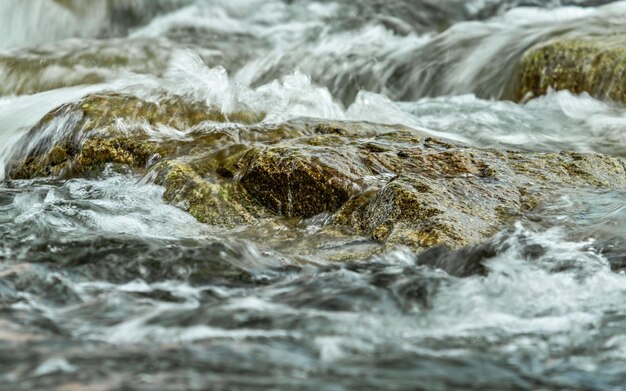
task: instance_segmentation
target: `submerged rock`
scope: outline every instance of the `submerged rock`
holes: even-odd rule
[[[591,37],[576,39],[558,38],[548,42],[540,44],[528,50],[522,58],[519,67],[517,85],[513,98],[517,100],[527,99],[531,97],[545,94],[551,88],[556,90],[567,89],[574,93],[586,92],[600,99],[608,98],[621,103],[626,103],[626,37],[622,35],[611,36]]]
[[[166,97],[155,104],[134,97],[113,94],[87,96],[79,103],[62,106],[46,116],[30,131],[8,169],[9,178],[27,178],[45,175],[71,176],[97,173],[108,163],[122,164],[165,187],[164,199],[186,210],[200,221],[214,225],[232,227],[270,221],[275,224],[294,218],[319,220],[317,215],[323,216],[325,237],[346,241],[346,235],[363,235],[385,246],[401,244],[420,249],[441,245],[453,248],[480,243],[515,219],[531,211],[542,201],[556,197],[562,187],[626,187],[626,167],[621,159],[603,155],[575,153],[527,153],[490,150],[457,145],[431,137],[409,128],[360,122],[335,122],[301,119],[279,124],[261,123],[262,115],[244,112],[226,116],[199,103],[190,102],[178,97]]]

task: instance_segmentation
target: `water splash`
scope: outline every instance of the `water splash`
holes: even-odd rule
[[[479,99],[474,95],[464,95],[451,97],[427,98],[412,102],[395,103],[396,107],[410,114],[410,120],[417,126],[460,136],[470,144],[501,149],[519,149],[531,151],[544,151],[557,152],[561,150],[574,150],[582,152],[597,152],[626,157],[624,134],[621,130],[626,122],[626,111],[622,105],[599,101],[587,94],[575,95],[567,91],[549,91],[546,96],[539,97],[521,105],[511,102]]]

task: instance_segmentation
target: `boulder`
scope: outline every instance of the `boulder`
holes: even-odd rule
[[[129,168],[164,187],[164,199],[186,210],[203,223],[226,227],[277,225],[286,230],[294,229],[306,237],[308,232],[293,225],[294,220],[322,224],[323,248],[331,248],[330,241],[349,243],[349,237],[368,237],[379,249],[400,244],[419,250],[439,245],[453,248],[480,243],[511,223],[531,212],[542,202],[558,197],[563,188],[581,187],[626,188],[626,169],[623,159],[603,155],[576,153],[534,153],[492,150],[460,145],[432,137],[410,128],[361,122],[346,122],[300,119],[278,124],[261,123],[262,115],[251,113],[236,113],[227,117],[197,102],[189,102],[179,97],[166,97],[158,103],[150,103],[135,97],[100,93],[57,109],[46,116],[28,133],[8,168],[9,178],[28,178],[47,175],[66,176],[98,174],[107,163]],[[259,228],[254,233],[260,239],[270,231]],[[373,251],[371,247],[358,245],[359,251]],[[339,258],[350,259],[344,250]],[[302,243],[319,243],[305,238]],[[281,234],[285,240],[293,236]]]
[[[264,115],[247,112],[238,112],[226,115],[199,102],[190,102],[178,96],[164,96],[156,102],[149,101],[132,96],[112,93],[92,94],[77,102],[60,106],[43,117],[26,135],[8,167],[8,176],[16,179],[50,175],[72,175],[83,174],[93,169],[98,171],[107,163],[123,163],[135,168],[144,168],[151,157],[157,157],[183,154],[193,148],[194,144],[204,141],[214,146],[213,140],[229,136],[224,132],[214,131],[197,135],[196,139],[192,136],[194,127],[205,122],[231,122],[253,123],[261,120]],[[165,137],[155,128],[169,129],[171,137]],[[155,129],[151,134],[149,129]]]
[[[555,90],[565,89],[577,94],[585,92],[600,99],[610,99],[617,102],[626,103],[626,36],[621,35],[579,38],[557,38],[530,48],[523,56],[519,65],[518,74],[512,98],[519,101],[545,94],[551,88]]]
[[[160,165],[154,170],[159,173],[156,183],[163,185],[166,189],[163,196],[165,200],[186,210],[197,219],[202,222],[214,225],[220,225],[228,227],[233,227],[257,222],[257,217],[263,215],[263,210],[245,191],[238,183],[230,181],[216,182],[203,177],[189,164],[173,161],[167,161]]]

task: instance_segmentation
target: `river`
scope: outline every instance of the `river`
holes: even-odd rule
[[[518,103],[509,100],[507,87],[517,61],[528,47],[552,37],[626,33],[626,1],[368,0],[349,2],[318,0],[211,0],[103,1],[3,0],[0,4],[0,328],[0,390],[306,389],[487,390],[624,390],[626,378],[626,190],[592,189],[564,191],[556,201],[541,206],[532,216],[524,216],[481,245],[460,250],[459,258],[483,257],[487,274],[455,277],[442,270],[415,264],[421,255],[403,246],[347,263],[330,261],[333,250],[361,252],[373,245],[364,236],[330,244],[317,237],[325,216],[290,222],[290,232],[259,232],[249,225],[227,229],[201,223],[181,209],[162,200],[165,189],[133,173],[107,168],[100,176],[7,180],[5,166],[29,129],[53,108],[94,92],[113,91],[154,99],[163,91],[203,101],[228,113],[240,108],[266,113],[265,124],[305,117],[398,124],[471,146],[535,152],[579,151],[626,157],[626,106],[563,90]]]

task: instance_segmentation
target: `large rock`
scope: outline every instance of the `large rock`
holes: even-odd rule
[[[567,89],[575,93],[586,92],[600,99],[608,98],[621,103],[626,103],[626,36],[621,35],[613,36],[589,37],[582,39],[557,38],[548,42],[537,45],[528,50],[522,58],[519,67],[514,97],[517,101],[544,94],[551,88],[557,90]]]
[[[527,153],[490,150],[457,145],[428,136],[409,128],[360,122],[333,122],[302,119],[280,124],[265,124],[253,113],[236,113],[228,118],[239,123],[229,123],[226,117],[201,104],[166,96],[158,105],[133,97],[110,94],[88,96],[79,103],[64,106],[50,113],[30,131],[9,167],[8,174],[12,179],[46,175],[72,176],[97,174],[107,164],[122,165],[165,187],[165,200],[181,207],[203,222],[227,227],[281,224],[288,230],[294,219],[314,219],[323,215],[325,240],[345,241],[347,237],[363,235],[385,246],[403,244],[419,250],[440,244],[454,248],[481,242],[514,220],[522,217],[543,202],[557,197],[564,187],[626,187],[626,167],[621,159],[604,155],[573,153]],[[155,131],[165,125],[166,132]],[[264,235],[261,228],[255,235]]]
[[[193,127],[205,122],[229,122],[254,123],[262,119],[264,115],[247,112],[232,113],[228,116],[199,102],[189,102],[178,96],[164,96],[156,103],[125,95],[105,93],[87,96],[80,101],[58,107],[42,118],[27,134],[8,167],[8,176],[14,178],[26,178],[49,175],[70,175],[83,174],[91,169],[100,170],[105,163],[122,163],[137,168],[145,167],[151,157],[178,155],[188,152],[197,142],[205,142],[213,146],[220,144],[214,140],[229,136],[224,132],[210,132],[193,137]],[[155,128],[169,129],[170,137],[164,137]],[[149,129],[155,129],[151,134]]]
[[[265,215],[233,177],[250,148],[237,143],[239,124],[258,122],[264,115],[247,112],[237,112],[226,115],[199,102],[189,102],[178,96],[164,96],[157,102],[151,102],[132,96],[108,93],[89,95],[78,102],[64,105],[48,113],[26,135],[7,167],[7,177],[21,179],[53,175],[63,177],[86,175],[98,175],[107,164],[123,165],[148,176],[166,188],[165,199],[185,209],[202,222],[232,226],[256,222],[255,217]],[[230,129],[222,124],[228,121],[234,121]]]

